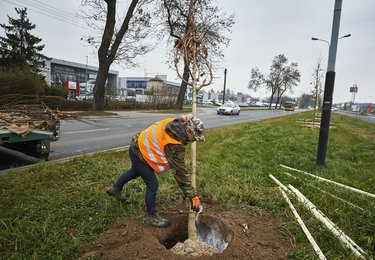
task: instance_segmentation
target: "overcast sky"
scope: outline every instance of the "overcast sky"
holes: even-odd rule
[[[225,59],[220,66],[220,70],[215,72],[215,82],[206,89],[222,90],[224,78],[224,68],[227,68],[227,88],[239,92],[243,92],[256,97],[266,97],[270,94],[265,91],[251,92],[247,87],[249,81],[251,68],[258,67],[261,72],[268,74],[271,62],[276,55],[283,54],[288,58],[289,63],[297,61],[301,76],[301,81],[290,96],[297,96],[311,91],[313,67],[320,54],[323,58],[323,68],[326,69],[328,57],[328,44],[322,41],[312,41],[310,37],[316,37],[330,42],[335,0],[286,0],[282,1],[272,0],[219,0],[220,6],[229,13],[234,13],[236,22],[233,28],[230,45],[225,51]],[[351,37],[339,40],[338,45],[336,63],[336,76],[333,103],[351,101],[350,87],[357,83],[358,92],[355,98],[356,102],[375,102],[375,0],[343,0],[339,36],[351,33]],[[69,15],[78,11],[80,0],[0,0],[0,23],[8,23],[7,15],[17,19],[14,7],[27,7],[29,20],[36,25],[36,29],[31,32],[42,39],[45,46],[43,53],[48,56],[85,64],[87,55],[89,65],[98,65],[97,58],[94,51],[89,47],[85,47],[80,39],[85,35],[85,29],[78,25],[83,23]],[[168,81],[178,82],[175,72],[165,65],[166,57],[166,45],[161,45],[158,49],[138,59],[139,67],[135,69],[125,70],[117,66],[111,68],[120,71],[120,76],[153,76],[157,74],[168,75]],[[0,31],[1,36],[4,32]]]

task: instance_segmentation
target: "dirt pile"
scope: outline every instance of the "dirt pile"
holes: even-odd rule
[[[282,238],[280,233],[277,230],[277,224],[273,217],[264,215],[253,217],[240,210],[234,210],[223,212],[220,208],[216,208],[212,205],[206,206],[211,209],[200,215],[202,221],[197,231],[205,229],[205,225],[210,226],[212,222],[219,223],[218,228],[209,229],[209,232],[205,231],[204,234],[209,234],[211,229],[219,233],[222,240],[219,244],[228,242],[221,253],[215,253],[211,256],[205,255],[191,257],[197,252],[193,250],[184,256],[174,253],[172,249],[176,244],[184,242],[188,237],[187,227],[188,213],[184,206],[179,204],[178,208],[168,212],[160,212],[161,215],[171,220],[172,224],[167,228],[163,229],[151,227],[144,223],[142,219],[136,220],[124,219],[110,226],[107,232],[101,234],[92,247],[80,249],[77,254],[82,259],[164,259],[184,259],[188,258],[201,259],[287,259],[288,252],[290,252],[292,246],[288,239]]]
[[[188,256],[203,256],[207,255],[210,256],[217,252],[215,249],[209,246],[205,243],[197,241],[194,241],[190,239],[186,239],[183,243],[179,242],[170,250],[172,253],[179,255]]]

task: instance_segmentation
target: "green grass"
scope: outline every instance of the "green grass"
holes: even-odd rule
[[[267,175],[271,173],[285,184],[291,184],[298,189],[306,196],[327,216],[374,258],[375,254],[375,200],[316,180],[303,174],[289,171],[296,179],[284,174],[285,170],[278,165],[283,164],[299,169],[375,194],[375,126],[353,119],[333,114],[331,122],[336,126],[330,130],[326,167],[320,167],[315,164],[319,129],[302,128],[301,120],[313,117],[311,112],[259,122],[251,123],[211,130],[206,133],[206,143],[198,143],[197,180],[197,188],[203,200],[210,198],[220,203],[223,209],[239,208],[251,215],[272,214],[279,220],[279,229],[286,238],[295,244],[289,259],[317,259],[316,255],[296,222],[276,185]],[[76,158],[66,163],[52,164],[40,164],[30,170],[14,170],[0,178],[0,259],[69,259],[76,258],[77,249],[93,242],[99,234],[105,231],[110,224],[123,217],[140,218],[144,213],[144,186],[141,180],[132,181],[125,187],[130,199],[126,205],[121,205],[104,194],[104,189],[111,184],[130,164],[127,151]],[[342,245],[308,212],[295,199],[290,198],[328,259],[354,259],[350,252]],[[183,199],[171,173],[161,178],[158,199],[162,207],[171,207]],[[363,210],[354,208],[322,193],[317,188],[323,189],[365,209]]]

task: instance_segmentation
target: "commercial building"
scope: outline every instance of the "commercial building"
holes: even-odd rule
[[[98,67],[93,66],[59,59],[53,58],[50,60],[45,61],[45,66],[41,68],[41,72],[45,77],[48,84],[52,86],[62,86],[68,84],[65,82],[68,82],[69,89],[73,91],[74,97],[77,90],[75,90],[76,86],[80,86],[81,83],[85,83],[88,81],[95,81],[98,71]],[[115,88],[118,86],[119,72],[114,70],[110,70],[109,72],[107,84]]]
[[[154,77],[120,77],[118,87],[118,94],[128,99],[136,99],[137,96],[155,93],[161,93],[176,96],[178,95],[180,87],[180,83],[178,83],[167,81],[167,75],[157,75]]]

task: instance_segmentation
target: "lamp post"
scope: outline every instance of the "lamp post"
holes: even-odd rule
[[[318,146],[317,157],[316,163],[319,165],[325,165],[327,149],[329,129],[333,94],[335,77],[335,68],[337,48],[339,30],[340,24],[341,12],[342,4],[342,0],[335,0],[334,13],[330,43],[324,40],[316,38],[312,38],[312,40],[320,40],[328,43],[329,47],[328,63],[325,81],[324,96],[323,101],[322,114]],[[342,38],[351,36],[350,35],[346,35],[342,37]]]
[[[88,56],[86,56],[86,72],[85,70],[86,78],[85,76],[86,82],[86,90],[87,88],[88,74]]]
[[[227,70],[225,67],[224,72],[224,87],[223,96],[223,100],[222,104],[226,103],[225,102],[225,98],[226,86],[226,80]]]

